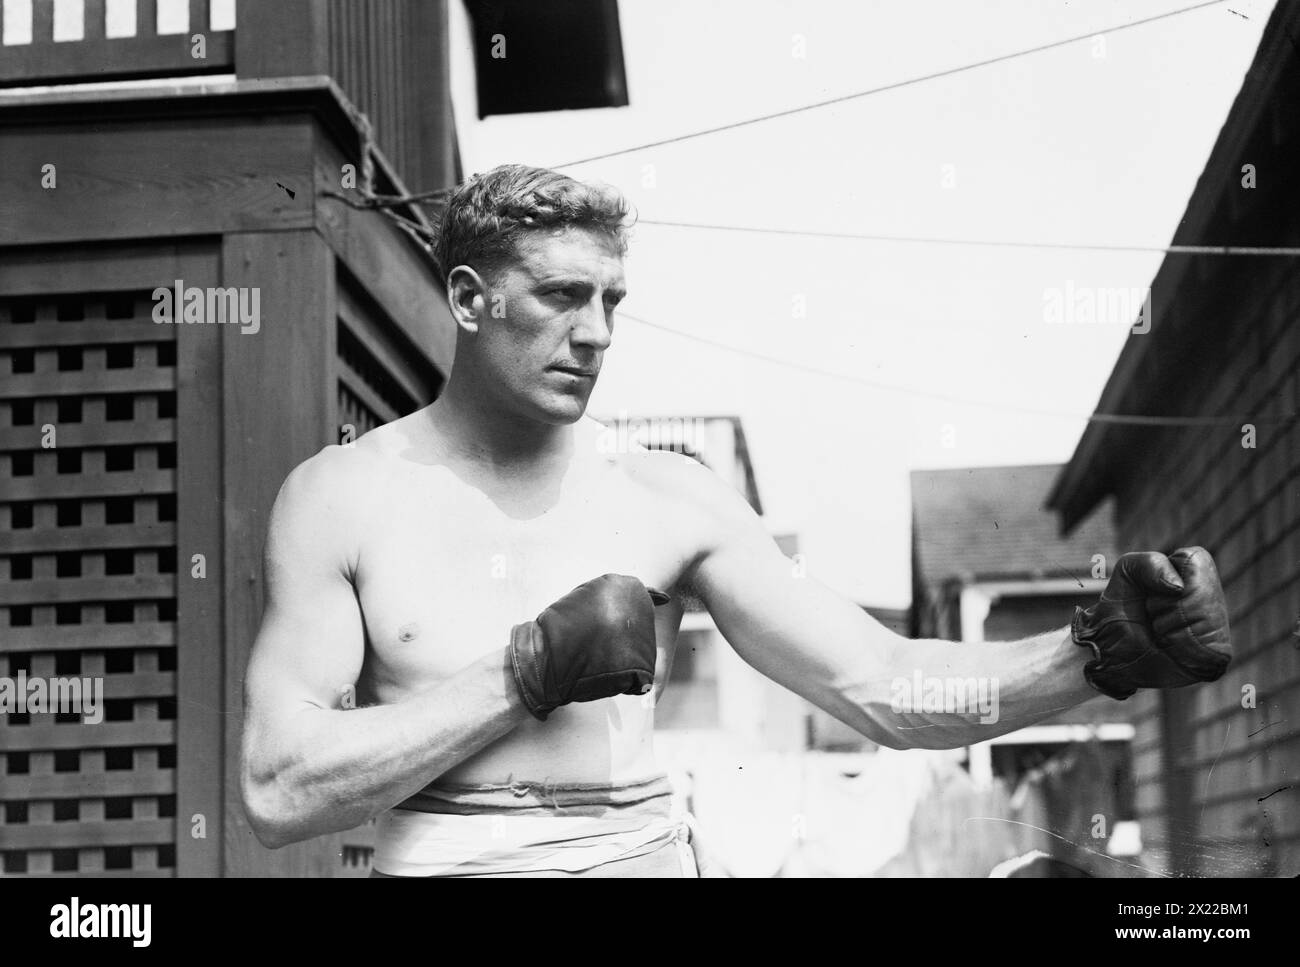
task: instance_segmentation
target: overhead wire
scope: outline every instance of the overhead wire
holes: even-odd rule
[[[1141,414],[1081,413],[971,397],[920,387],[888,383],[780,357],[651,321],[621,309],[615,310],[617,315],[652,329],[738,355],[808,374],[865,386],[879,391],[942,402],[1013,412],[1031,416],[1084,422],[1155,427],[1190,427],[1233,426],[1287,423],[1296,419],[1296,413],[1255,416],[1222,415],[1214,416],[1162,416]]]
[[[909,236],[827,231],[791,228],[731,225],[638,218],[635,224],[661,227],[768,235],[876,242],[905,243],[932,245],[1108,252],[1270,257],[1300,257],[1300,247],[1282,246],[1205,245],[1172,244],[1163,246],[1150,244],[1082,243],[983,239],[930,236]]]
[[[1228,0],[1206,0],[1200,3],[1058,40],[969,63],[912,77],[868,89],[677,135],[549,166],[553,169],[567,168],[695,139],[824,108],[952,76],[1065,46],[1102,35],[1120,32],[1225,3]]]
[[[882,391],[945,402],[1017,412],[1033,416],[1103,423],[1164,427],[1233,426],[1243,423],[1289,422],[1296,414],[1252,418],[1232,416],[1182,417],[1135,414],[1079,413],[966,397],[935,390],[891,384],[794,361],[667,326],[618,310],[619,315],[644,326],[749,358],[809,374],[849,382]],[[1206,1],[1136,20],[856,92],[550,166],[561,169],[708,136],[916,85],[1051,50],[1104,34],[1112,34],[1222,4],[1228,0]],[[637,224],[704,230],[881,242],[1044,249],[1242,256],[1300,256],[1300,247],[1204,245],[1148,245],[1065,243],[886,235],[641,219]],[[327,189],[321,195],[339,200],[356,210],[377,210],[416,241],[432,259],[433,231],[419,221],[404,217],[393,209],[428,203],[451,193],[450,187],[395,196],[373,192],[373,177],[366,176],[355,197]],[[363,128],[363,172],[373,172],[374,136],[367,125]]]

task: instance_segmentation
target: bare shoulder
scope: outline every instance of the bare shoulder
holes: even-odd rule
[[[673,451],[648,449],[636,444],[618,446],[615,437],[596,437],[595,445],[606,461],[616,466],[628,481],[645,491],[649,498],[679,519],[685,519],[700,536],[722,538],[726,533],[761,525],[757,516],[742,495],[712,470],[693,458]]]
[[[388,475],[392,459],[380,439],[370,440],[371,433],[350,445],[329,445],[295,467],[282,483],[270,520],[267,548],[268,561],[278,555],[302,555],[337,566],[354,564],[367,518]]]
[[[375,428],[349,444],[328,445],[300,464],[290,473],[281,489],[280,498],[293,507],[302,507],[309,511],[337,514],[345,521],[364,506],[367,495],[372,494],[392,473],[402,452],[412,446],[418,412]]]
[[[282,502],[292,508],[301,507],[323,510],[328,508],[341,509],[362,491],[367,469],[375,463],[374,455],[358,448],[342,445],[329,445],[295,467],[286,478],[281,488],[277,504]]]

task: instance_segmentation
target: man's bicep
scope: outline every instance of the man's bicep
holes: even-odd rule
[[[868,616],[866,612],[807,575],[804,566],[786,557],[747,504],[743,513],[734,503],[714,508],[719,532],[715,545],[707,549],[695,568],[691,583],[726,639],[745,661],[770,678],[824,708],[839,704],[838,689],[845,683],[872,674],[886,662],[893,635]]]
[[[339,707],[358,678],[364,657],[364,627],[349,569],[346,532],[321,489],[327,482],[319,468],[305,473],[306,466],[294,472],[281,490],[271,517],[264,563],[266,606],[247,672],[246,690],[251,708],[267,712],[296,710],[307,706]]]

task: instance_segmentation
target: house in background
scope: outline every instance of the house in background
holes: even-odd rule
[[[747,665],[723,637],[701,603],[688,600],[668,685],[657,707],[655,743],[659,759],[695,813],[706,846],[717,864],[736,876],[863,876],[875,873],[981,875],[1027,846],[1011,824],[983,834],[977,843],[956,844],[965,834],[956,816],[1010,816],[1004,789],[973,790],[950,753],[881,751],[872,742]],[[621,448],[630,442],[685,454],[712,468],[763,513],[754,471],[741,421],[734,417],[626,419],[607,421],[608,446]],[[908,610],[867,608],[868,613],[899,634],[908,632]],[[794,569],[803,567],[793,535],[773,535]],[[941,835],[923,827],[936,820],[944,825]]]
[[[1133,724],[1137,801],[1145,841],[1160,868],[1184,875],[1300,875],[1300,439],[1300,262],[1294,254],[1252,257],[1169,253],[1153,279],[1151,330],[1128,336],[1096,412],[1205,418],[1203,425],[1179,427],[1090,423],[1051,492],[1049,502],[1071,540],[1085,528],[1098,503],[1113,498],[1119,545],[1171,552],[1180,546],[1201,545],[1214,555],[1229,603],[1236,660],[1220,681],[1188,688],[1139,692],[1124,703]],[[1278,3],[1173,239],[1175,245],[1300,247],[1300,50],[1300,4]]]
[[[728,645],[700,601],[687,600],[668,686],[656,711],[657,742],[665,749],[681,747],[699,750],[708,745],[732,743],[775,751],[802,750],[806,745],[808,704],[752,669]],[[759,516],[763,508],[742,421],[736,416],[630,417],[625,414],[601,420],[607,427],[603,444],[612,453],[633,446],[676,452],[703,463],[741,494]],[[773,535],[782,551],[793,558],[798,551],[795,535]]]
[[[732,875],[774,875],[794,842],[788,834],[790,808],[783,801],[800,796],[801,764],[808,742],[811,705],[750,667],[726,641],[701,602],[687,598],[667,685],[655,709],[655,745],[657,758],[713,845],[714,859]],[[764,513],[742,420],[734,416],[630,418],[622,414],[606,422],[605,446],[618,451],[634,445],[680,453],[706,465],[744,497],[757,514]],[[781,775],[781,794],[757,801],[747,793],[747,781]],[[794,535],[773,535],[781,550],[792,558],[791,568],[800,567]],[[734,835],[749,827],[749,835]],[[774,836],[772,822],[780,829]]]
[[[1096,602],[1121,551],[1106,507],[1093,514],[1067,537],[1060,536],[1056,517],[1043,507],[1060,469],[1059,464],[914,471],[911,475],[913,514],[913,637],[946,639],[959,642],[1014,641],[1069,625],[1076,607],[1087,607]],[[1059,801],[1088,799],[1087,816],[1102,815],[1109,833],[1116,823],[1133,820],[1129,743],[1134,734],[1126,706],[1100,694],[1081,705],[1055,713],[1042,721],[969,747],[967,763],[972,779],[981,787],[999,777],[1012,789],[1034,770],[1055,759],[1056,773],[1066,759],[1083,761],[1076,745],[1087,744],[1088,780],[1071,788],[1068,775],[1055,782]],[[1059,813],[1047,818],[1053,826],[1076,826],[1077,820]]]

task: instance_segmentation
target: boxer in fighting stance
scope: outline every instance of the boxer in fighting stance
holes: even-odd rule
[[[961,747],[1007,733],[1101,693],[1123,700],[1139,688],[1177,687],[1220,678],[1231,658],[1226,605],[1211,556],[1201,548],[1126,554],[1117,562],[1102,598],[1065,627],[1023,641],[971,643],[904,639],[790,565],[744,499],[702,465],[673,452],[609,452],[599,424],[584,416],[625,292],[623,260],[630,211],[620,195],[546,170],[509,165],[470,180],[449,198],[436,248],[457,333],[455,363],[440,399],[347,445],[327,447],[290,473],[274,506],[266,551],[267,606],[247,672],[241,791],[253,829],[265,846],[276,847],[379,819],[374,870],[386,876],[695,876],[685,818],[675,811],[652,749],[654,699],[667,682],[685,592],[702,601],[726,639],[751,666],[880,744],[894,749]],[[895,711],[890,682],[922,676],[997,679],[1001,704],[996,724],[981,724],[981,712]]]

